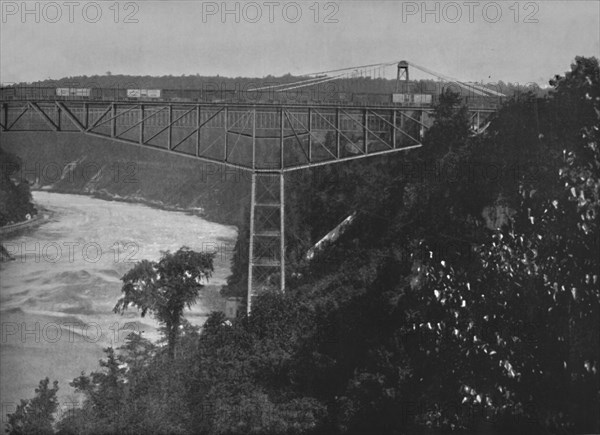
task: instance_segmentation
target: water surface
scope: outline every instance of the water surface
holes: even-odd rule
[[[142,330],[150,338],[157,339],[156,322],[149,318],[141,318],[134,308],[123,317],[111,312],[122,291],[120,277],[141,259],[158,260],[164,250],[175,251],[184,245],[198,251],[216,252],[214,274],[209,284],[220,287],[229,273],[231,252],[238,232],[235,227],[221,225],[181,212],[164,211],[137,204],[102,200],[80,195],[34,192],[34,201],[52,212],[50,219],[37,227],[25,230],[1,241],[16,260],[0,264],[0,320],[2,324],[2,339],[0,345],[0,392],[3,415],[13,411],[18,399],[32,397],[39,380],[47,376],[59,382],[61,402],[68,401],[73,392],[67,383],[83,371],[97,370],[103,347],[122,345],[128,330]],[[210,291],[213,297],[202,300],[185,314],[193,324],[202,324],[214,303],[214,291]]]

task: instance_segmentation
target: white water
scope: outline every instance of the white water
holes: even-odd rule
[[[149,317],[141,318],[134,307],[124,317],[113,313],[112,309],[120,296],[121,276],[141,259],[157,260],[165,249],[174,251],[185,245],[197,251],[216,252],[214,273],[209,285],[223,285],[229,272],[231,254],[237,234],[236,228],[213,223],[181,212],[164,211],[137,204],[101,200],[79,195],[33,192],[34,201],[51,211],[51,218],[39,226],[1,241],[16,260],[0,264],[0,319],[2,326],[0,357],[0,370],[2,413],[13,412],[18,399],[32,397],[39,380],[47,376],[59,382],[61,401],[65,402],[72,392],[67,383],[84,371],[98,370],[97,360],[103,356],[102,347],[122,345],[128,332],[133,329],[145,331],[147,337],[156,338],[156,322]],[[185,316],[192,323],[202,325],[210,308],[201,299]]]

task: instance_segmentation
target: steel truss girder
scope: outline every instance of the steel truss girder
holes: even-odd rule
[[[424,118],[430,114],[430,108],[418,107],[299,105],[250,105],[207,103],[192,104],[164,102],[136,102],[28,101],[1,101],[0,127],[2,132],[17,131],[52,131],[77,132],[188,156],[211,163],[220,163],[244,170],[263,172],[274,170],[290,171],[411,149],[420,146],[421,135],[430,124]],[[259,154],[255,158],[250,155],[249,142],[272,142],[269,166],[264,164],[265,156]],[[477,122],[476,129],[484,123],[492,109],[471,109],[471,121]],[[220,134],[206,133],[219,130]],[[235,158],[236,150],[242,157]],[[249,123],[257,128],[251,129]]]
[[[14,131],[36,131],[77,132],[168,153],[252,172],[247,310],[250,314],[253,298],[263,290],[271,288],[285,289],[285,192],[284,177],[287,172],[404,151],[420,147],[422,134],[429,126],[427,118],[432,109],[420,107],[298,105],[275,104],[271,105],[250,105],[207,103],[190,104],[165,102],[157,103],[54,101],[12,101],[0,101],[0,128],[3,133]],[[480,128],[494,110],[488,109],[470,109],[470,119]],[[213,155],[207,152],[220,144],[224,148]],[[343,155],[342,145],[357,152]],[[276,142],[271,144],[270,155],[265,152],[265,142]],[[163,135],[163,144],[150,143]],[[24,127],[18,127],[23,120],[29,114]],[[241,149],[242,160],[234,153]],[[109,127],[109,133],[101,131],[101,127]],[[384,149],[374,149],[369,145],[379,145]],[[133,138],[124,136],[130,132],[135,133]],[[296,161],[290,161],[290,155],[297,157]],[[239,146],[244,138],[247,145]],[[188,151],[182,150],[187,141]],[[75,129],[66,128],[70,122]],[[300,149],[294,154],[293,146]]]

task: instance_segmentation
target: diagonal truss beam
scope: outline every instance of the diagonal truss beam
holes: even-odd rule
[[[360,126],[366,131],[364,132],[371,134],[373,137],[377,138],[379,142],[387,146],[391,149],[394,147],[392,146],[378,137],[376,133],[370,130],[366,122],[361,122],[355,119],[354,117],[347,113],[343,110],[340,111],[343,113],[354,122]],[[367,143],[366,140],[364,145],[365,147],[363,154],[368,154],[367,147]],[[369,111],[365,109],[365,114],[369,114]]]
[[[192,136],[199,133],[203,126],[207,124],[226,108],[222,107],[219,111],[216,112],[206,120],[200,124],[193,130],[175,145],[170,148],[171,150],[175,150],[176,148],[187,140]],[[160,131],[147,140],[149,141],[157,136],[168,128],[172,126],[176,122],[184,116],[193,111],[197,111],[197,119],[200,119],[200,106],[197,107],[187,112],[179,118],[174,121],[164,129]],[[211,148],[215,141],[214,140],[204,152]]]
[[[296,117],[291,113],[290,114],[306,131],[312,139],[313,139],[336,160],[337,156],[331,152],[323,142],[322,142],[316,137],[314,135],[311,131],[311,129],[309,129]],[[309,123],[311,119],[309,117]]]
[[[183,113],[185,114],[181,115],[174,120],[170,119],[167,125],[155,134],[146,140],[149,142],[150,141],[165,131],[172,128],[174,124],[187,115],[197,109],[193,108]],[[168,149],[173,149],[170,145]]]
[[[7,125],[6,130],[8,131],[12,130],[11,129],[19,120],[29,109],[30,108],[28,104],[26,104],[22,109],[22,110],[12,123],[9,125]],[[7,115],[8,112],[7,111],[5,115]],[[7,109],[6,109],[4,110],[9,110]]]
[[[407,111],[403,111],[402,113],[401,111],[401,116],[404,116],[409,119],[422,126],[423,127],[428,128],[428,126],[427,126],[419,120],[416,119],[405,113]],[[421,113],[423,113],[422,111]]]
[[[111,104],[108,108],[103,114],[96,122],[91,128],[91,129],[95,128],[112,121],[136,109],[139,109],[140,105],[135,105],[132,107],[122,112],[116,114],[105,120],[101,122],[99,122],[107,113],[113,109],[114,105],[115,104]]]
[[[308,162],[310,162],[310,158],[308,154],[304,151],[304,146],[299,136],[294,127],[289,115],[288,111],[281,108],[284,113],[290,127],[293,133],[293,137],[295,137],[298,144],[301,150],[307,159]],[[282,140],[285,140],[285,138],[282,134]],[[282,162],[282,167],[283,165],[283,160]],[[283,125],[282,126],[282,131],[283,129]],[[282,122],[283,123],[283,119]]]
[[[105,116],[112,110],[112,106],[110,104],[106,109],[100,116],[100,117],[96,119],[96,120],[92,126],[87,128],[86,130],[87,132],[91,132],[100,122],[104,117]]]
[[[422,143],[418,143],[418,144],[406,146],[405,147],[372,152],[355,156],[340,157],[340,158],[334,160],[313,162],[305,164],[291,165],[283,169],[283,173],[291,172],[303,169],[307,169],[322,166],[345,162],[366,158],[405,151],[406,151],[422,147]]]
[[[314,110],[315,115],[316,114],[322,119],[329,125],[331,126],[336,133],[343,137],[350,143],[354,145],[355,145],[355,142],[349,138],[344,134],[343,133],[339,127],[333,124],[323,116],[316,110]],[[340,158],[339,153],[339,148],[338,151],[338,155],[334,158],[339,159]],[[339,125],[339,120],[338,123]]]
[[[85,131],[85,127],[70,110],[62,102],[58,101],[56,101],[56,106],[66,114],[67,116],[80,131],[83,132]]]
[[[161,108],[160,108],[154,112],[138,121],[131,126],[125,130],[120,132],[118,136],[122,136],[123,135],[129,131],[145,122],[163,111],[167,109],[167,107],[163,107]],[[140,106],[140,111],[141,109],[141,104]]]
[[[59,125],[54,122],[38,105],[37,103],[33,102],[28,102],[29,106],[34,109],[37,113],[41,115],[44,120],[49,124],[54,131],[59,131],[60,129]]]
[[[230,149],[227,145],[225,148],[225,161],[228,161],[229,158],[233,153],[237,147],[238,144],[242,136],[243,135],[238,135],[238,136],[232,147]],[[244,123],[243,128],[244,129],[248,128],[248,125],[250,121],[254,119],[254,113],[253,111],[247,111],[245,115],[246,119]],[[231,131],[227,131],[228,134]],[[252,114],[253,116],[248,116]]]
[[[369,112],[387,124],[392,128],[394,132],[399,132],[405,135],[418,144],[421,141],[414,138],[403,130],[402,128],[398,127],[395,123],[391,123],[381,116],[375,112],[369,109]],[[410,119],[416,122],[425,128],[429,128],[422,123],[403,113],[403,111],[399,111],[401,116],[405,116]],[[393,141],[392,148],[396,149],[395,148],[395,141]],[[393,116],[395,117],[395,113]]]

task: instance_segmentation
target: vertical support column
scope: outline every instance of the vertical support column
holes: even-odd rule
[[[2,106],[3,108],[3,120],[2,124],[4,125],[4,129],[8,130],[8,105],[5,103],[4,102]]]
[[[111,123],[111,137],[116,137],[116,120],[117,110],[116,105],[115,103],[111,103],[111,118],[112,116]]]
[[[227,161],[228,153],[228,120],[229,116],[228,113],[228,109],[227,105],[224,109],[224,157],[224,161]]]
[[[284,185],[284,172],[283,169],[280,173],[280,265],[281,273],[280,278],[281,280],[280,285],[280,289],[282,293],[285,291],[285,205],[284,194],[285,190]]]
[[[171,150],[172,144],[172,126],[173,112],[173,108],[172,104],[169,104],[168,115],[168,130],[167,143],[167,147],[170,151]]]
[[[368,155],[368,109],[365,108],[363,114],[363,133],[364,149],[364,153]]]
[[[340,109],[336,108],[336,158],[339,159],[340,157],[340,115],[339,110]]]
[[[403,110],[399,110],[399,118],[400,124],[399,128],[402,132],[406,132],[406,117],[404,116],[404,112]]]
[[[254,171],[256,168],[256,107],[253,107],[252,114],[253,119],[252,128],[252,159],[251,166]]]
[[[253,170],[252,174],[251,189],[250,221],[249,236],[249,260],[248,265],[249,269],[248,274],[247,314],[249,315],[251,311],[253,288],[254,244],[255,222],[255,205],[257,172],[255,171],[256,167],[256,107],[253,107],[252,114],[253,119],[252,124],[252,159],[251,166]]]
[[[200,105],[197,105],[196,110],[197,108],[196,125],[196,130],[197,128],[196,137],[196,157],[199,157],[200,145],[200,141],[201,133],[200,129],[201,119],[201,112]],[[227,160],[226,158],[225,161]]]
[[[422,109],[420,109],[419,122],[420,120],[419,133],[419,139],[422,140],[424,136],[425,132],[424,121],[424,110]]]
[[[285,235],[284,231],[285,225],[284,219],[285,215],[284,188],[284,113],[284,108],[281,106],[280,113],[280,191],[279,195],[280,207],[280,291],[285,292]]]
[[[283,175],[284,163],[284,109],[282,106],[280,109],[280,168]]]
[[[312,163],[312,111],[310,107],[308,109],[308,134],[308,163]]]
[[[478,109],[477,114],[477,125],[475,130],[478,134],[479,133],[481,124],[480,119],[480,112]]]
[[[253,171],[251,181],[251,193],[250,216],[249,241],[249,247],[248,276],[247,307],[247,314],[249,315],[251,311],[251,307],[253,290],[253,270],[254,254],[255,210],[256,182],[257,173]]]
[[[392,131],[392,136],[391,134],[392,140],[392,146],[394,150],[396,147],[396,136],[397,132],[396,127],[396,119],[397,111],[394,109],[392,109],[392,126],[393,124]]]
[[[144,143],[144,105],[142,104],[140,105],[139,116],[140,127],[139,130],[139,143],[142,144]]]
[[[89,124],[89,105],[86,101],[84,104],[84,126],[87,131]]]

